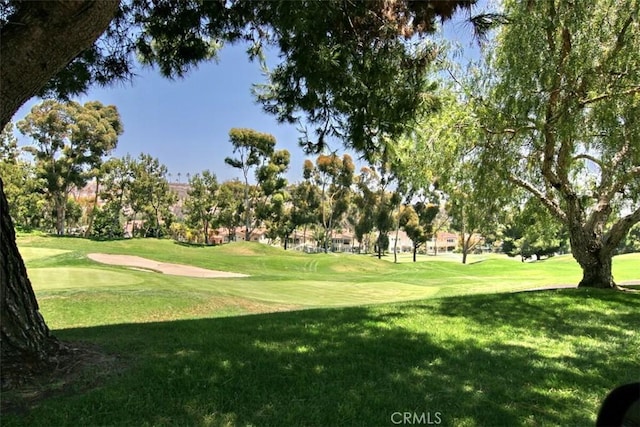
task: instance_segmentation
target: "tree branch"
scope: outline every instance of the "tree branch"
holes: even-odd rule
[[[80,2],[45,1],[41,2],[21,2],[17,13],[13,18],[23,25],[4,25],[0,32],[0,50],[2,57],[0,64],[0,129],[4,127],[21,105],[36,94],[49,80],[54,75],[94,42],[106,29],[118,10],[119,0]]]
[[[635,211],[617,221],[604,236],[603,241],[603,250],[611,252],[615,250],[619,244],[633,226],[640,222],[640,206],[638,206]]]
[[[564,223],[566,223],[567,219],[567,215],[560,207],[557,203],[529,182],[515,175],[510,175],[508,179],[514,184],[524,189],[530,193],[538,199],[549,209],[550,213]]]
[[[614,92],[601,94],[594,97],[588,99],[584,99],[579,101],[579,107],[583,107],[611,97],[616,96],[632,95],[640,92],[640,84],[624,91],[620,92]]]
[[[603,164],[601,160],[591,155],[585,153],[574,156],[573,159],[574,161],[578,160],[583,159],[589,160],[597,165],[602,171],[603,169]]]

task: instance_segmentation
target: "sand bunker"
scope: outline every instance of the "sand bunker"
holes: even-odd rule
[[[91,259],[100,263],[123,266],[155,271],[170,275],[205,278],[234,278],[247,277],[249,275],[206,269],[188,265],[168,263],[164,263],[136,256],[93,253],[86,256]]]

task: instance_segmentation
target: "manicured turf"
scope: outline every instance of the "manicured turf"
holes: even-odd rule
[[[227,318],[72,328],[55,332],[61,339],[90,341],[119,356],[125,369],[111,374],[89,372],[87,382],[100,385],[92,390],[50,399],[26,415],[4,417],[3,425],[205,425],[314,426],[347,425],[377,426],[390,425],[395,412],[427,413],[442,420],[442,425],[464,426],[525,425],[593,425],[598,404],[609,388],[638,378],[640,338],[640,297],[615,292],[566,290],[529,293],[462,296],[406,303],[336,309],[323,309]]]
[[[509,259],[490,259],[466,265],[429,258],[426,262],[394,264],[368,256],[292,253],[255,244],[237,244],[212,248],[182,246],[168,241],[146,240],[95,242],[79,239],[24,236],[18,240],[22,252],[37,248],[65,250],[27,259],[27,266],[45,318],[58,338],[96,344],[118,358],[116,365],[89,371],[70,392],[46,400],[28,413],[3,415],[3,425],[320,425],[394,425],[398,412],[415,414],[416,419],[441,419],[442,425],[469,426],[504,425],[593,425],[598,405],[610,387],[638,379],[640,362],[640,298],[639,294],[590,290],[569,290],[514,293],[510,291],[549,284],[576,283],[581,273],[570,256],[526,265]],[[92,252],[131,254],[158,260],[251,274],[243,279],[202,279],[178,277],[96,264],[84,256]],[[615,258],[614,273],[618,281],[639,279],[640,254]],[[288,312],[237,316],[243,314],[284,310]]]

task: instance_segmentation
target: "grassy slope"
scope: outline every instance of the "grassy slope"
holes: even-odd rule
[[[205,248],[179,245],[167,240],[138,239],[113,242],[97,242],[73,238],[51,238],[27,236],[19,239],[20,249],[25,253],[29,272],[45,316],[53,327],[61,327],[165,319],[204,317],[307,307],[354,305],[409,300],[475,293],[501,292],[559,283],[576,283],[580,276],[579,269],[571,257],[560,257],[543,262],[524,264],[507,259],[490,259],[466,265],[430,258],[427,262],[395,264],[378,260],[374,257],[342,254],[302,254],[255,244],[239,243],[225,246]],[[248,279],[207,279],[170,276],[99,264],[87,259],[85,255],[91,252],[100,252],[137,255],[161,261],[190,264],[202,267],[252,274]],[[83,300],[83,306],[100,305],[102,301],[112,301],[108,315],[97,317],[88,312],[85,320],[67,315],[78,300]],[[639,278],[634,268],[640,260],[639,254],[617,258],[614,272],[619,281]],[[118,304],[126,299],[127,305]]]
[[[27,415],[3,417],[3,425],[391,425],[392,412],[439,412],[444,425],[592,425],[600,399],[615,385],[638,379],[640,336],[640,296],[612,292],[571,290],[507,294],[465,295],[382,305],[318,309],[215,319],[210,317],[302,307],[373,303],[388,300],[507,290],[552,283],[572,283],[580,276],[574,261],[565,257],[527,265],[509,260],[489,260],[465,266],[445,261],[395,265],[363,256],[284,253],[276,249],[248,244],[211,248],[184,247],[167,241],[132,241],[97,243],[82,239],[20,238],[45,317],[59,338],[92,342],[121,358],[127,370],[113,374],[88,372],[86,382],[101,387],[48,400]],[[128,253],[160,260],[253,274],[247,279],[188,279],[95,264],[83,256],[90,252]],[[614,272],[618,280],[637,279],[638,254],[616,258]]]

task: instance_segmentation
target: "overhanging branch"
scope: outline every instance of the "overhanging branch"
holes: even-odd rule
[[[605,235],[603,241],[605,247],[602,249],[609,251],[613,251],[627,234],[634,225],[640,222],[640,205],[635,210],[635,211],[617,221]]]
[[[590,104],[592,104],[605,99],[616,96],[621,96],[632,95],[640,92],[640,85],[623,91],[618,92],[614,92],[604,93],[588,99],[584,99],[579,101],[579,106],[584,107]]]
[[[566,214],[557,203],[529,182],[513,174],[509,176],[509,181],[518,186],[524,189],[530,193],[542,202],[549,210],[554,216],[564,223],[568,220]]]

